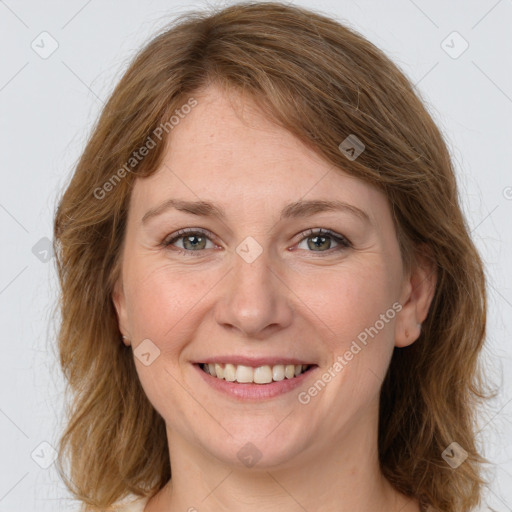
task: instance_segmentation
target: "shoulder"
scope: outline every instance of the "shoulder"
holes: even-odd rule
[[[116,504],[113,509],[116,512],[143,512],[146,504],[149,500],[149,497],[142,497],[130,495],[124,499]]]

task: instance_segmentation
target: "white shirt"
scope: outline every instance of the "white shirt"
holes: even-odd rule
[[[149,497],[139,497],[132,495],[130,495],[123,500],[117,503],[114,508],[115,512],[143,512],[146,505],[149,500]]]

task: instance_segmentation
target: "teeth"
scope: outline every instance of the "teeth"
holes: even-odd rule
[[[236,369],[234,365],[230,364],[226,364],[224,368],[224,380],[232,382],[236,380]]]
[[[255,383],[260,384],[264,384],[272,382],[273,375],[272,368],[268,365],[255,368],[253,372],[253,379]]]
[[[284,365],[274,365],[272,369],[272,377],[274,381],[280,381],[284,379],[285,377],[285,370]]]
[[[212,363],[204,363],[201,366],[204,371],[215,377],[231,382],[248,383],[265,384],[286,379],[290,379],[298,376],[308,369],[310,365],[276,365],[272,366],[266,365],[254,368],[249,366],[228,364]]]
[[[295,366],[293,365],[286,365],[285,368],[285,377],[288,379],[293,378],[295,374]]]
[[[215,364],[214,367],[214,372],[209,371],[212,376],[216,376],[220,378],[224,378],[224,370],[220,364]]]
[[[250,367],[245,366],[241,365],[236,366],[236,371],[235,376],[236,376],[235,380],[240,383],[249,383],[254,381],[254,370]]]

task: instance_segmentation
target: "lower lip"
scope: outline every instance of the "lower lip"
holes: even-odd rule
[[[295,389],[302,384],[314,373],[318,366],[314,366],[297,377],[290,379],[286,379],[265,384],[243,383],[231,382],[214,377],[202,370],[199,364],[194,364],[194,366],[206,383],[218,391],[242,401],[255,400],[253,401],[268,399],[287,393]]]

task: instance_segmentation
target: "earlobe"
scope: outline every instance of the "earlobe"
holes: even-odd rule
[[[434,259],[429,258],[425,255],[417,256],[416,264],[407,277],[404,282],[404,287],[401,299],[402,309],[396,318],[395,329],[395,346],[400,347],[408,346],[418,339],[421,333],[421,327],[427,316],[435,291],[437,279],[437,271]],[[426,254],[430,253],[426,247]]]

